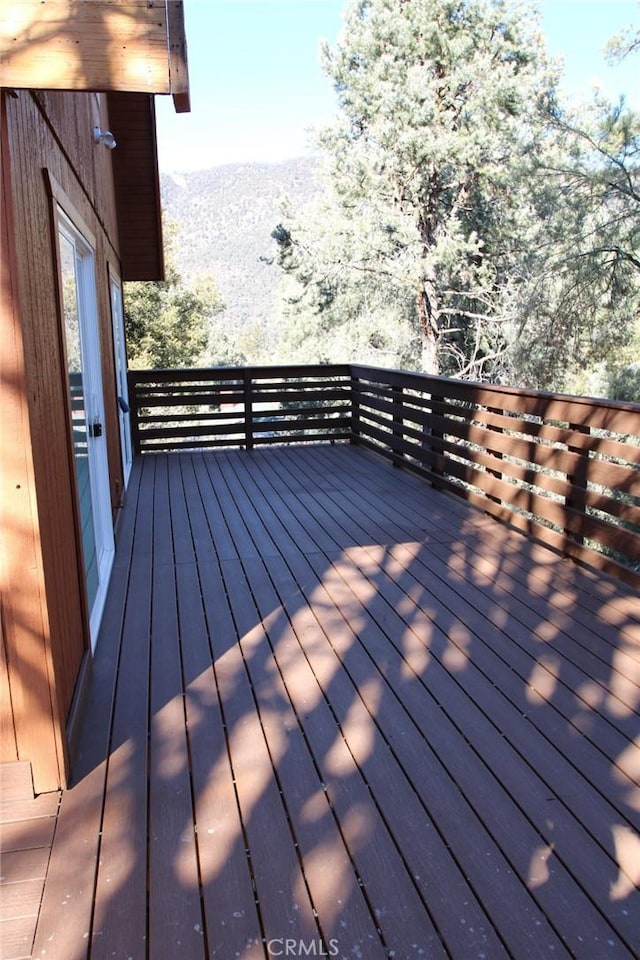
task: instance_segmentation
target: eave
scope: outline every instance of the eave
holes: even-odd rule
[[[183,4],[182,0],[94,0],[88,3],[71,0],[23,0],[0,5],[0,86],[17,89],[49,89],[110,92],[132,92],[173,95],[176,112],[188,112],[190,108],[188,66]]]
[[[114,185],[119,233],[122,279],[128,281],[164,279],[164,267],[158,161],[157,154],[154,97],[143,93],[127,93],[113,92],[108,95],[109,123],[117,142],[117,147],[112,154]]]

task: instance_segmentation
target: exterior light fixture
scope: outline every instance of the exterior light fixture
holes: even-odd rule
[[[103,143],[108,150],[112,150],[116,147],[117,143],[112,132],[108,130],[102,131],[98,125],[93,128],[93,139],[96,144]]]

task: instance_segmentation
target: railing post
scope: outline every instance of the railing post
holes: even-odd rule
[[[403,400],[403,385],[392,384],[392,434],[393,440],[402,442],[404,435]],[[392,462],[394,466],[401,466],[404,459],[404,453],[396,449],[395,444],[392,444]]]
[[[443,432],[436,430],[430,425],[425,425],[423,432],[423,447],[426,447],[431,455],[432,462],[429,468],[431,473],[437,478],[432,481],[432,486],[436,489],[441,489],[445,486],[444,479],[444,468],[445,454],[442,446],[434,444],[433,440],[444,440],[444,436]],[[431,416],[436,417],[436,412],[435,407],[438,403],[442,403],[444,398],[440,395],[434,394],[430,394],[431,410]]]
[[[251,373],[249,369],[243,370],[244,392],[244,405],[245,427],[245,449],[250,452],[253,448],[254,433],[253,435],[253,386]]]
[[[489,469],[488,473],[499,481],[504,480],[504,474],[502,471],[495,469]],[[488,498],[499,505],[503,505],[503,500],[501,496],[487,494]],[[502,452],[494,450],[491,455],[496,459],[501,460],[505,457]],[[492,431],[499,434],[504,434],[504,428],[497,426],[492,426]],[[500,414],[506,415],[509,412],[504,410],[499,410]],[[477,412],[478,408],[476,405],[475,409]]]
[[[577,470],[566,476],[567,490],[567,495],[565,499],[565,506],[579,514],[578,518],[574,519],[568,515],[565,520],[564,535],[578,545],[583,546],[586,541],[582,520],[586,515],[586,501],[589,460],[589,451],[580,445],[572,445],[568,442],[566,450],[580,458]],[[567,428],[574,432],[587,436],[591,434],[590,425],[582,423],[569,423]]]
[[[139,423],[139,407],[137,391],[137,385],[134,371],[127,370],[128,394],[130,409],[130,418],[131,440],[134,453],[137,457],[141,452],[141,441]]]
[[[360,410],[359,387],[359,380],[352,371],[350,381],[351,426],[351,432],[350,443],[359,443],[361,427],[360,429]]]

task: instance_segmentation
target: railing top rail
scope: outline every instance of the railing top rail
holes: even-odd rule
[[[433,375],[420,372],[386,368],[362,364],[349,364],[353,376],[383,381],[391,384],[403,382],[406,386],[422,384],[436,385],[441,388],[438,392],[444,395],[450,390],[489,394],[493,393],[508,396],[518,396],[547,401],[559,401],[591,407],[597,405],[640,415],[640,403],[635,403],[596,397],[590,397],[524,388],[506,385],[472,381]]]
[[[421,372],[387,368],[364,364],[354,363],[328,364],[291,364],[220,366],[201,368],[169,368],[150,370],[129,369],[129,376],[137,383],[170,381],[174,380],[241,379],[246,378],[257,379],[305,376],[348,376],[416,388],[436,386],[440,388],[437,392],[446,395],[473,394],[477,396],[498,395],[524,397],[544,401],[559,401],[590,407],[595,405],[640,415],[640,404],[595,397],[590,397],[524,388],[501,384],[486,383],[432,375]]]
[[[158,382],[180,380],[202,381],[207,380],[286,378],[318,376],[340,376],[349,377],[351,373],[351,364],[286,364],[278,365],[226,366],[195,368],[169,368],[153,370],[129,370],[129,376],[135,383]]]
[[[368,446],[400,465],[416,471],[435,486],[468,499],[489,513],[566,554],[637,584],[640,580],[640,405],[431,376],[424,373],[350,364],[291,364],[129,371],[133,440],[137,452],[233,446],[253,447],[267,444],[350,441]]]

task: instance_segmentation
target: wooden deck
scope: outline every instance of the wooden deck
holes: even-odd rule
[[[355,447],[341,445],[147,456],[137,460],[119,532],[119,546],[93,676],[74,785],[62,798],[32,956],[49,960],[179,960],[327,956],[351,960],[618,958],[640,956],[640,604],[632,590],[579,570],[455,498]]]
[[[40,907],[59,805],[59,794],[47,793],[34,798],[30,763],[0,764],[0,957],[15,960],[30,957]]]

